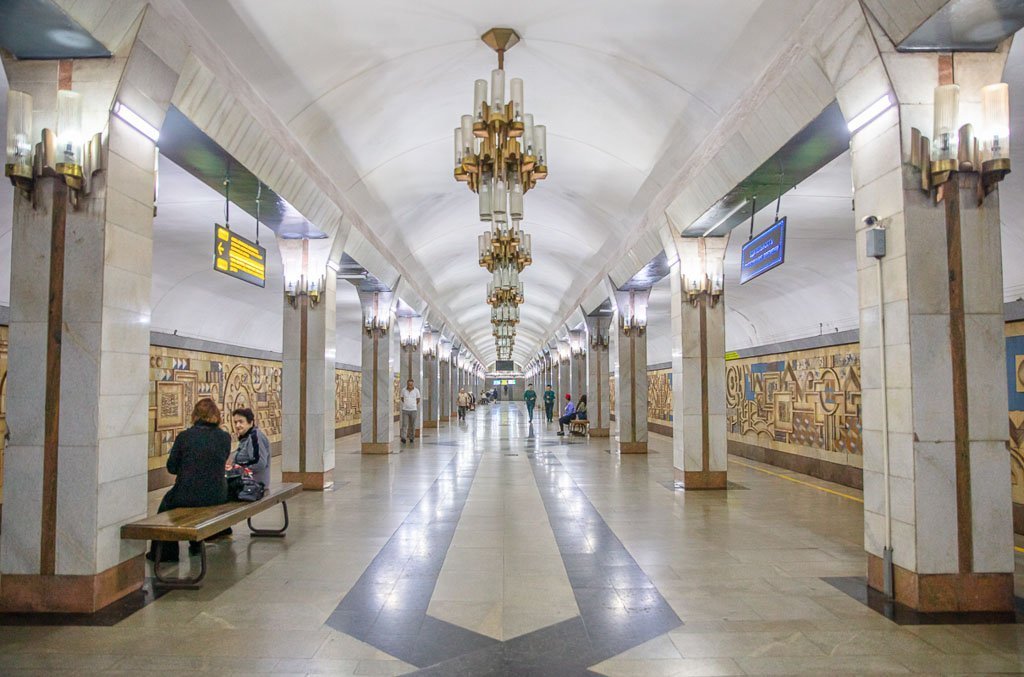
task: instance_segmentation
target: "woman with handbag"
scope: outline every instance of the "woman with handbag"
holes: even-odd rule
[[[238,444],[234,457],[234,463],[251,471],[254,479],[263,485],[265,490],[270,490],[270,442],[266,435],[255,424],[254,413],[250,407],[233,409],[232,416],[232,425],[238,440]]]
[[[224,467],[231,450],[231,435],[220,428],[221,414],[216,404],[210,398],[203,398],[196,403],[191,416],[192,426],[179,434],[174,442],[167,461],[167,471],[176,476],[174,485],[163,497],[157,512],[163,512],[180,507],[201,507],[225,503],[228,499]],[[168,562],[178,561],[178,543],[155,541],[147,559],[155,560],[156,550],[161,549],[161,561]],[[201,546],[199,542],[190,542],[189,555],[199,554]]]

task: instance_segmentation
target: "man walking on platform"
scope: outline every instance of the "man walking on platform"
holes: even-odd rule
[[[546,419],[550,424],[553,420],[553,412],[555,400],[556,397],[551,385],[549,383],[546,387],[543,397]]]
[[[418,411],[421,398],[420,392],[414,385],[414,381],[409,379],[405,388],[401,394],[401,430],[400,432],[402,444],[408,440],[411,443],[415,441],[415,434],[417,426]]]
[[[527,385],[527,389],[524,394],[524,400],[525,400],[528,412],[528,421],[532,423],[534,411],[537,399],[537,395],[533,388],[533,383]]]

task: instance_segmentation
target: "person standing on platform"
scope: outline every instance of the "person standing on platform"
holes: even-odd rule
[[[533,388],[533,383],[527,385],[527,389],[524,394],[524,398],[528,412],[528,421],[532,423],[534,411],[537,399],[537,395]]]
[[[417,418],[421,397],[420,392],[414,385],[414,381],[409,379],[405,388],[401,394],[401,440],[404,444],[407,440],[411,443],[415,441],[415,433],[417,425]]]
[[[543,395],[543,401],[547,423],[551,423],[553,420],[554,406],[556,397],[551,385],[548,384]]]
[[[465,388],[461,388],[457,397],[458,415],[458,420],[465,420],[466,411],[470,404],[470,395],[466,392]]]

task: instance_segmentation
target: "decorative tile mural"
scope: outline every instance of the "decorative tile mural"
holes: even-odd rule
[[[673,419],[672,382],[673,378],[671,369],[648,370],[648,422],[671,427]]]
[[[361,425],[361,372],[355,371],[336,369],[335,376],[335,428],[342,428]]]
[[[855,344],[727,361],[726,368],[727,424],[730,439],[787,452],[826,458],[831,454],[845,455],[846,459],[828,458],[837,462],[860,466],[861,449],[861,396],[859,347]]]
[[[1011,466],[1012,496],[1015,503],[1024,504],[1024,322],[1007,323],[1005,328],[1006,342],[1006,358],[1009,413],[1009,441],[1007,445],[1010,454]]]
[[[163,466],[176,435],[191,424],[190,415],[196,400],[209,397],[220,407],[224,416],[222,427],[230,432],[230,410],[247,406],[255,412],[257,424],[273,443],[281,441],[281,389],[282,367],[279,362],[152,346],[150,350],[150,424],[149,469]]]

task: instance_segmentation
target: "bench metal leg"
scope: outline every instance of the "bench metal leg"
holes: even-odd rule
[[[261,529],[254,527],[250,518],[246,520],[252,536],[263,537],[285,537],[285,532],[289,525],[289,518],[286,500],[281,502],[284,514],[284,525],[279,529]]]
[[[207,562],[206,545],[205,541],[200,541],[200,570],[197,576],[189,578],[174,577],[168,578],[161,576],[160,571],[161,557],[163,546],[156,547],[153,569],[155,584],[165,588],[180,589],[199,589],[204,578],[207,572]]]

